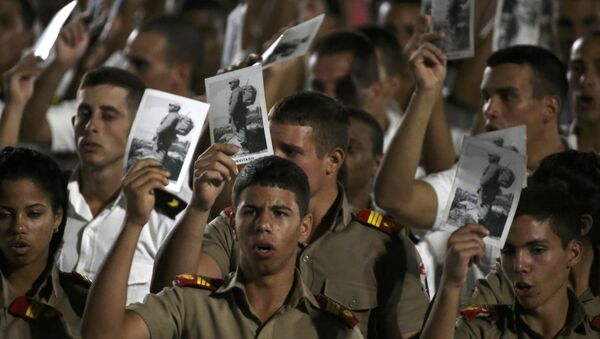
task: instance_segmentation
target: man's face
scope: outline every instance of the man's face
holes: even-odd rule
[[[571,92],[571,97],[576,118],[583,123],[598,123],[600,120],[600,37],[582,39],[577,40],[573,46],[569,66],[568,76]]]
[[[127,70],[140,77],[147,87],[167,92],[174,93],[174,74],[172,65],[169,64],[166,54],[167,42],[164,36],[154,33],[141,33],[133,32],[125,48],[125,52],[128,63]]]
[[[391,27],[395,34],[398,42],[403,49],[414,33],[417,22],[421,14],[421,9],[419,4],[391,4],[387,1],[381,4],[379,8],[378,21],[380,25]]]
[[[326,174],[327,161],[326,157],[319,157],[317,151],[313,136],[312,127],[289,124],[282,124],[274,122],[270,122],[270,131],[275,155],[291,161],[303,169],[308,178],[312,197],[323,186],[327,173]]]
[[[565,297],[561,290],[566,289],[570,269],[578,259],[578,255],[573,249],[574,242],[568,244],[566,250],[562,247],[560,237],[554,233],[548,221],[540,222],[526,215],[515,218],[502,251],[502,268],[511,282],[519,304],[528,310],[535,310],[559,298]]]
[[[24,48],[28,47],[32,40],[33,34],[31,30],[26,27],[18,0],[13,0],[9,1],[0,1],[0,46],[3,46],[0,50],[0,71],[4,72],[14,65],[19,59]]]
[[[534,136],[541,130],[544,123],[544,106],[541,99],[534,98],[533,93],[533,89],[531,84],[532,70],[529,65],[507,64],[502,64],[492,68],[486,67],[483,77],[481,89],[483,104],[483,113],[485,117],[486,130],[490,131],[518,126],[519,125],[527,125],[527,136]]]
[[[336,53],[323,55],[313,54],[309,60],[310,78],[310,85],[311,89],[321,92],[330,97],[338,100],[346,105],[357,107],[361,107],[359,98],[360,94],[360,90],[358,84],[353,78],[351,74],[351,70],[354,58],[351,52]]]
[[[81,89],[78,94],[78,103],[77,114],[74,119],[75,136],[79,157],[81,164],[93,168],[102,169],[112,165],[121,167],[132,121],[132,115],[127,104],[127,90],[122,88],[108,85],[100,85]]]
[[[379,165],[381,156],[376,156],[373,152],[373,143],[371,137],[370,127],[366,123],[351,117],[349,131],[349,145],[346,157],[344,162],[345,174],[343,186],[348,190],[359,189],[366,187],[370,187]]]
[[[277,187],[257,186],[250,186],[243,190],[236,199],[235,224],[236,235],[240,245],[241,257],[241,264],[245,274],[253,273],[262,276],[278,273],[286,269],[292,270],[295,266],[298,244],[306,241],[310,230],[310,224],[300,214],[295,194],[291,191]]]
[[[600,28],[600,2],[597,0],[559,0],[557,14],[554,18],[553,23],[558,46],[558,54],[566,61],[573,42],[579,37],[588,32]]]

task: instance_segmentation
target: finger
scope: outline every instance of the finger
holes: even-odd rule
[[[158,168],[162,166],[161,165],[160,163],[157,159],[149,158],[145,158],[147,159],[142,159],[137,161],[129,170],[125,176],[125,177],[124,181],[126,179],[129,181],[136,176],[138,172],[142,170],[143,168],[152,167]]]
[[[130,188],[135,191],[143,193],[148,192],[152,189],[162,189],[168,185],[168,180],[165,176],[158,173],[146,173],[146,175],[139,177],[135,181],[131,183]],[[148,186],[153,186],[149,189]]]
[[[214,171],[218,172],[223,176],[224,180],[230,181],[231,179],[234,175],[232,172],[231,168],[224,163],[223,162],[215,161],[211,161],[210,163],[205,166],[201,166],[194,169],[200,172],[201,173],[204,171]]]
[[[484,225],[480,224],[468,224],[462,227],[462,229],[464,229],[469,232],[475,233],[482,237],[488,236],[490,232],[489,231]]]
[[[198,181],[195,181],[199,184],[203,182],[207,182],[212,184],[216,186],[221,186],[225,181],[224,177],[223,177],[222,173],[215,171],[203,171],[196,180]]]
[[[433,32],[427,33],[422,35],[421,38],[420,42],[423,43],[428,42],[432,42],[440,40],[446,37],[446,33],[444,32],[439,31],[437,32]]]

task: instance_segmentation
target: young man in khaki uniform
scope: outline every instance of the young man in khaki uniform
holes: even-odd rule
[[[420,278],[416,251],[409,239],[396,233],[399,229],[376,213],[361,212],[348,203],[342,188],[338,184],[338,173],[344,161],[348,140],[348,118],[340,104],[325,95],[314,92],[302,92],[284,99],[275,106],[270,115],[270,128],[275,155],[291,160],[304,170],[309,180],[311,195],[309,210],[313,216],[315,226],[299,256],[298,266],[303,280],[314,294],[322,293],[349,308],[359,320],[359,326],[364,336],[371,338],[397,338],[413,334],[420,329],[428,303]],[[233,271],[240,261],[237,256],[240,243],[236,241],[230,217],[224,213],[207,225],[209,211],[199,208],[197,192],[162,252],[153,277],[154,291],[158,281],[169,281],[177,274],[194,270],[201,274],[220,278]],[[215,144],[199,157],[195,164],[196,171],[213,170],[218,172],[221,179],[229,180],[237,175],[237,167],[231,157],[237,150],[236,146]]]
[[[157,295],[148,295],[143,304],[135,304],[125,310],[126,281],[137,240],[154,204],[154,189],[163,189],[168,183],[168,172],[161,168],[156,160],[144,160],[135,165],[123,181],[128,205],[126,224],[115,246],[109,255],[90,295],[87,312],[84,318],[83,330],[85,338],[173,338],[362,338],[352,313],[338,304],[322,296],[316,298],[308,292],[295,268],[298,245],[306,240],[312,227],[312,216],[308,211],[310,190],[306,176],[299,167],[287,160],[272,156],[259,159],[245,167],[235,183],[233,196],[236,236],[239,242],[239,267],[224,280],[181,274],[176,280],[179,286],[167,288]],[[195,182],[197,202],[209,210],[226,182],[217,171],[209,169],[197,174]]]
[[[583,256],[581,261],[577,264],[569,278],[571,287],[582,303],[588,315],[593,316],[600,313],[600,273],[596,268],[600,263],[600,244],[599,240],[600,228],[597,224],[600,219],[600,207],[597,203],[600,199],[600,157],[596,154],[571,150],[547,156],[541,163],[539,167],[529,178],[529,184],[560,183],[576,200],[577,213],[580,217],[581,224],[576,226],[582,229]],[[491,273],[484,279],[479,279],[472,294],[463,300],[462,305],[485,304],[509,304],[513,302],[514,294],[510,282],[499,266],[496,271]]]
[[[466,225],[452,234],[448,242],[448,250],[441,285],[421,337],[426,339],[441,338],[447,339],[462,338],[600,338],[600,316],[589,316],[573,291],[569,288],[568,279],[573,267],[579,263],[583,255],[580,222],[573,199],[560,186],[542,185],[529,185],[523,192],[508,236],[502,251],[502,269],[510,282],[515,298],[511,305],[478,305],[465,308],[456,323],[456,314],[459,305],[460,291],[465,281],[470,265],[486,254],[483,238],[490,233],[484,226],[476,224]]]

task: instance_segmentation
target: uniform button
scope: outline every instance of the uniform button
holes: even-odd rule
[[[356,304],[357,300],[356,299],[352,299],[350,303],[349,302],[349,307],[353,307],[357,305]]]
[[[306,256],[303,256],[302,260],[305,264],[306,263],[310,262],[311,259],[309,255],[304,255]]]

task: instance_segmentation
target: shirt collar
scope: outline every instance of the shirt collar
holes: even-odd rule
[[[306,285],[302,281],[299,270],[296,268],[294,272],[294,283],[283,307],[283,309],[290,308],[296,308],[301,305],[312,306],[312,308],[319,309],[318,303]],[[243,296],[245,303],[249,305],[245,288],[245,286],[241,280],[242,274],[239,267],[227,277],[223,285],[217,289],[214,293],[219,294],[224,294],[229,293],[234,290],[239,290]]]
[[[93,217],[86,201],[80,190],[79,182],[78,180],[80,171],[78,166],[72,173],[69,179],[67,187],[69,195],[69,204],[72,210],[79,215],[91,220]],[[126,199],[125,201],[123,191],[120,191],[118,197],[105,207],[105,209],[112,209],[118,206],[125,208]]]
[[[577,332],[575,333],[586,335],[588,331],[586,324],[587,318],[585,310],[579,299],[571,289],[567,289],[569,303],[569,307],[565,326],[560,330],[559,335],[569,336],[571,332]],[[539,335],[530,328],[519,316],[519,311],[521,308],[515,298],[515,300],[511,308],[512,312],[512,316],[509,320],[509,326],[512,331],[518,331],[520,326],[525,331],[531,334]]]

